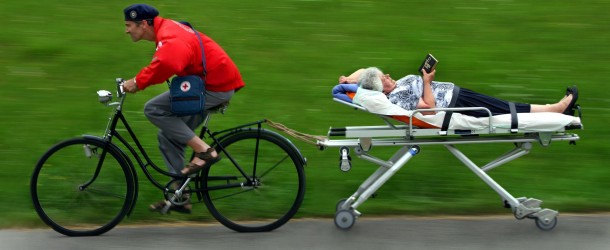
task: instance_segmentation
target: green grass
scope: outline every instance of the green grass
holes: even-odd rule
[[[436,80],[455,82],[463,87],[517,102],[550,103],[560,99],[567,85],[578,84],[586,129],[578,132],[581,138],[576,147],[557,142],[545,149],[536,144],[531,154],[491,172],[492,177],[516,196],[529,196],[545,200],[544,205],[562,212],[597,212],[610,210],[610,199],[607,167],[610,135],[607,131],[610,103],[605,92],[610,64],[610,51],[606,50],[610,21],[605,12],[610,6],[607,1],[549,1],[542,3],[522,0],[508,1],[401,1],[280,0],[255,1],[227,0],[223,1],[183,1],[179,4],[151,1],[165,17],[189,21],[220,43],[239,66],[247,86],[235,96],[226,116],[215,116],[210,126],[218,130],[265,118],[279,122],[304,133],[324,135],[330,126],[377,125],[382,121],[373,116],[354,111],[331,101],[330,90],[340,75],[350,73],[359,67],[378,66],[395,77],[413,73],[427,52],[440,59]],[[49,147],[61,140],[83,134],[100,135],[105,127],[109,110],[97,102],[95,92],[100,89],[112,90],[115,77],[132,77],[148,63],[154,50],[154,44],[149,42],[132,43],[124,31],[121,10],[129,4],[123,1],[85,2],[72,0],[47,2],[25,0],[0,2],[0,19],[4,25],[0,34],[0,165],[1,208],[0,227],[41,226],[29,198],[29,179],[35,162]],[[360,209],[365,214],[412,214],[416,215],[506,213],[497,195],[442,147],[428,146],[378,192],[378,198],[367,201]],[[308,144],[293,140],[308,160],[306,198],[297,216],[333,216],[336,200],[349,196],[376,167],[357,158],[350,173],[339,172],[337,162],[338,150],[333,148],[322,151]],[[156,147],[156,128],[143,117],[142,110],[144,102],[167,88],[160,84],[130,97],[125,108],[127,116],[149,153],[161,164],[161,159]],[[133,223],[181,220],[212,220],[203,205],[196,206],[194,215],[164,217],[146,212],[147,204],[163,197],[140,173],[140,195],[133,217],[125,221]],[[479,164],[511,149],[511,145],[460,146]],[[373,152],[389,155],[390,149],[375,148]]]

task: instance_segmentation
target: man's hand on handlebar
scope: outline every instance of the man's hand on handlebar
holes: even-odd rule
[[[134,93],[135,93],[139,90],[135,80],[135,78],[133,78],[128,80],[123,83],[123,88],[125,92]]]

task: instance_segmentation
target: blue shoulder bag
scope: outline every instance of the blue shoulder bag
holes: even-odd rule
[[[170,102],[171,112],[178,116],[185,116],[203,114],[205,110],[205,80],[198,75],[189,75],[187,76],[176,76],[169,82]],[[203,73],[205,79],[206,74],[206,64],[203,44],[201,38],[196,30],[193,29],[200,43],[202,53]]]

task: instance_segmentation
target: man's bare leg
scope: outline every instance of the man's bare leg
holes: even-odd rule
[[[209,145],[202,140],[197,136],[192,137],[187,143],[188,146],[192,148],[195,152],[206,152],[210,147]],[[192,163],[201,166],[207,163],[203,160],[196,157],[195,156],[191,162]],[[218,153],[214,152],[210,155],[213,157],[217,157]],[[181,171],[184,174],[188,173],[187,172],[186,168]]]

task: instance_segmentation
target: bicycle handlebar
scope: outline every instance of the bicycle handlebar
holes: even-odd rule
[[[117,78],[115,79],[117,86],[117,93],[119,98],[126,94],[123,88],[124,79],[122,78]]]
[[[112,93],[109,91],[105,90],[101,90],[97,91],[98,97],[99,102],[106,105],[107,106],[114,106],[121,105],[126,95],[126,93],[123,87],[124,82],[124,78],[116,78],[115,80],[117,87],[116,86],[117,92],[117,97],[119,98],[119,102],[112,102],[111,104],[112,98]]]

